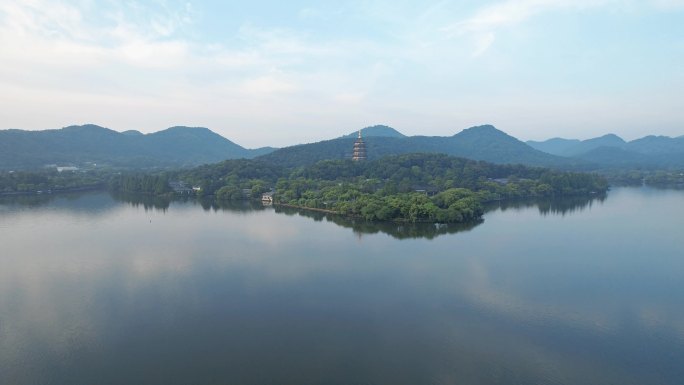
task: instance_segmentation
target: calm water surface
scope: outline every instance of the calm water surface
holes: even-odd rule
[[[378,226],[268,209],[215,208],[191,202],[141,204],[119,201],[106,194],[0,201],[0,384],[626,384],[675,384],[684,382],[684,191],[619,188],[611,191],[605,199],[514,204],[487,212],[484,223],[449,227],[384,225]]]

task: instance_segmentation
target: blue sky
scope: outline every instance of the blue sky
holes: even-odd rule
[[[556,137],[586,138],[612,132],[631,140],[651,133],[672,136],[684,135],[684,0],[593,0],[409,1],[116,1],[0,0],[0,128],[45,129],[92,122],[120,131],[130,129],[151,132],[175,125],[205,126],[244,146],[286,145],[335,137],[369,125],[386,123],[409,135],[451,135],[470,126],[489,123],[523,140]]]

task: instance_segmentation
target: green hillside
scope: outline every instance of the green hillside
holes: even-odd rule
[[[402,138],[406,136],[395,129],[391,127],[383,125],[374,125],[376,126],[371,126],[361,129],[363,137],[387,137]],[[343,138],[357,138],[358,134],[358,130],[347,135],[343,136]]]
[[[143,134],[137,131],[131,130],[122,133],[95,125],[83,125],[66,127],[61,129],[40,131],[8,130],[0,130],[0,169],[17,169],[36,168],[52,164],[66,165],[64,164],[79,165],[94,163],[122,167],[182,167],[217,162],[225,159],[250,158],[270,152],[271,148],[252,150],[246,149],[217,134],[206,128],[196,127],[174,127],[150,134]]]
[[[571,158],[587,164],[591,164],[593,168],[608,169],[661,169],[680,168],[684,167],[684,138],[680,137],[674,138],[663,136],[648,136],[628,142],[613,134],[608,134],[603,136],[582,141],[556,138],[541,142],[528,141],[528,144],[535,148],[548,153]]]
[[[401,137],[390,137],[374,136],[364,137],[369,160],[377,159],[387,155],[392,155],[410,153],[439,153],[502,164],[509,163],[516,163],[537,166],[570,167],[578,162],[536,150],[490,125],[468,128],[451,137],[433,137],[423,136]],[[313,143],[282,148],[259,158],[288,167],[313,164],[318,161],[328,159],[350,159],[353,145],[354,137],[349,136],[342,138]]]
[[[625,146],[626,142],[621,138],[614,134],[607,134],[600,137],[588,139],[582,141],[574,139],[566,139],[556,138],[541,142],[529,141],[526,143],[534,148],[554,155],[568,157],[579,156],[595,149],[605,147],[621,148]]]

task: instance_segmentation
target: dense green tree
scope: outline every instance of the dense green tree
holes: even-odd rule
[[[275,204],[326,211],[373,221],[444,222],[462,222],[477,219],[482,215],[482,203],[494,200],[528,197],[551,197],[606,192],[607,184],[605,178],[594,174],[572,173],[519,165],[501,165],[438,154],[402,154],[364,162],[354,162],[350,160],[325,160],[309,166],[288,169],[258,160],[231,160],[181,171],[156,173],[135,173],[115,174],[109,178],[109,188],[116,192],[156,195],[170,194],[169,181],[180,181],[187,186],[199,187],[199,197],[215,196],[218,201],[226,202],[245,199],[249,196],[258,200],[262,193],[274,189]],[[59,175],[17,174],[0,174],[0,181],[6,181],[0,187],[14,191],[27,191],[61,183]],[[663,180],[667,175],[654,175],[654,180]]]

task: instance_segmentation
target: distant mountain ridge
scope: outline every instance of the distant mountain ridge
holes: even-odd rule
[[[0,130],[0,170],[35,168],[51,165],[81,165],[94,163],[125,168],[182,167],[218,162],[228,159],[257,158],[286,167],[296,167],[308,165],[324,159],[350,159],[354,142],[359,134],[357,130],[338,138],[277,149],[270,147],[247,149],[206,128],[178,126],[146,135],[136,130],[120,132],[91,124],[42,131]],[[544,141],[523,142],[488,124],[469,128],[450,136],[407,136],[389,126],[377,125],[361,129],[370,160],[389,155],[412,153],[438,153],[501,164],[507,163],[586,171],[603,169],[670,168],[684,168],[684,137],[649,136],[628,142],[613,134],[585,140],[555,138]]]
[[[95,163],[126,167],[152,167],[167,166],[172,167],[193,166],[206,163],[212,163],[227,159],[244,158],[252,158],[275,150],[271,148],[246,149],[204,127],[187,127],[179,126],[148,134],[144,134],[134,130],[119,132],[93,124],[67,126],[61,129],[37,131],[28,131],[13,129],[0,131],[0,169],[33,168],[51,164],[74,164]]]
[[[613,134],[608,134],[600,137],[584,140],[554,138],[544,141],[528,141],[527,144],[539,150],[555,155],[563,156],[594,164],[604,168],[661,168],[684,167],[684,136],[675,137],[659,136],[651,135],[628,142]]]
[[[365,127],[360,130],[363,137],[388,137],[401,138],[406,137],[405,135],[393,128],[388,126],[382,125],[375,125],[373,126]],[[358,131],[344,136],[341,138],[356,138],[358,135]]]
[[[394,155],[408,153],[439,153],[502,164],[507,163],[514,163],[537,166],[552,166],[556,167],[571,166],[575,161],[542,152],[497,129],[492,124],[468,128],[450,137],[408,136],[382,136],[364,135],[369,159],[375,159],[388,155]],[[341,138],[282,148],[266,155],[260,157],[260,159],[291,167],[311,164],[324,159],[344,159],[350,157],[354,139],[356,135],[352,133]],[[384,127],[381,132],[386,133],[391,132]]]
[[[579,155],[600,147],[622,147],[626,142],[621,138],[614,134],[607,134],[603,136],[586,140],[570,139],[555,138],[544,141],[528,141],[527,144],[534,148],[547,153],[560,156],[570,157]]]

